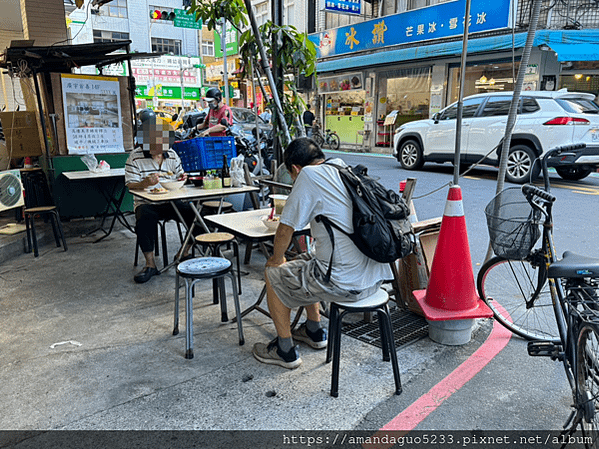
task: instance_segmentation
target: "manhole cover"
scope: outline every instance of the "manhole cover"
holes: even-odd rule
[[[407,310],[395,308],[390,312],[396,350],[408,344],[424,337],[428,336],[428,324],[424,318]],[[363,320],[351,323],[342,324],[342,333],[374,346],[381,348],[381,342],[377,314],[374,312],[372,322],[367,322]]]

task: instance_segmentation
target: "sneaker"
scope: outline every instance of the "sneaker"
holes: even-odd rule
[[[315,349],[323,349],[327,347],[327,333],[325,328],[321,328],[317,331],[313,333],[308,330],[305,321],[297,328],[292,331],[292,337],[294,340],[303,342],[307,344],[311,347]]]
[[[262,363],[278,365],[288,369],[295,369],[301,365],[302,361],[299,355],[298,347],[296,346],[292,347],[289,352],[285,353],[281,351],[278,345],[278,338],[276,338],[267,345],[263,343],[256,343],[253,348],[252,352],[255,358]]]

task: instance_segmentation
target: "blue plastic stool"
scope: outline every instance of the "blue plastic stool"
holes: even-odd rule
[[[215,279],[220,290],[221,318],[222,323],[228,321],[227,312],[224,276],[228,276],[231,281],[237,318],[239,341],[239,345],[244,345],[244,341],[239,300],[237,289],[236,280],[231,270],[232,264],[228,259],[219,257],[198,257],[200,258],[191,259],[178,264],[176,271],[176,286],[175,297],[174,326],[173,335],[179,334],[179,300],[180,278],[183,278],[185,282],[186,316],[186,345],[185,358],[190,359],[194,358],[193,349],[193,288],[196,283],[203,279]]]

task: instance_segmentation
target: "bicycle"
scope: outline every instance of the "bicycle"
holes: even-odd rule
[[[493,311],[495,319],[512,332],[528,340],[528,354],[532,356],[546,356],[563,364],[573,395],[573,410],[563,427],[562,434],[572,435],[580,424],[585,440],[585,447],[599,447],[598,433],[599,429],[599,298],[596,293],[599,283],[599,259],[585,257],[566,251],[558,262],[554,248],[552,207],[556,197],[551,194],[547,167],[549,159],[555,156],[567,157],[584,148],[584,144],[559,147],[548,152],[541,160],[544,179],[544,190],[528,183],[520,188],[508,188],[496,196],[485,208],[492,246],[496,255],[484,264],[477,277],[478,294]],[[542,226],[541,248],[532,249],[541,235],[538,225]]]
[[[324,136],[320,127],[316,121],[315,121],[312,128],[312,139],[322,148],[328,148],[332,150],[338,150],[340,147],[340,139],[336,132],[329,129],[326,129]]]

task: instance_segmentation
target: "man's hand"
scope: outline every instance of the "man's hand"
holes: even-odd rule
[[[154,185],[158,183],[159,181],[159,177],[158,173],[153,173],[146,177],[142,182],[144,184],[143,187],[146,188]]]

